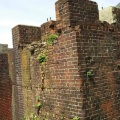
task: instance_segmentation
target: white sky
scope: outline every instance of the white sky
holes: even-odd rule
[[[31,25],[38,26],[39,26],[48,20],[46,19],[52,17],[52,20],[55,20],[55,5],[54,5],[57,0],[0,0],[0,34],[0,43],[3,44],[8,44],[11,49],[12,45],[12,34],[11,29],[15,26],[19,24]],[[91,0],[97,2],[100,10],[103,5],[104,8],[108,6],[113,6],[117,5],[120,1],[118,0]]]

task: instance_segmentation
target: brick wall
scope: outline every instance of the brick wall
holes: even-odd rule
[[[19,33],[18,33],[20,37],[18,41],[18,45],[26,44],[30,44],[31,42],[40,40],[40,27],[30,26],[22,25],[18,25],[17,27],[16,25],[16,30],[18,28],[19,29]]]
[[[11,81],[9,76],[8,63],[8,58],[7,53],[0,53],[0,120],[12,120],[12,110],[11,106],[12,100],[12,88]]]
[[[24,116],[24,95],[23,97],[24,91],[24,86],[25,88],[24,84],[21,83],[24,81],[22,81],[24,77],[23,72],[24,68],[21,67],[23,67],[23,63],[25,64],[23,60],[24,60],[21,50],[22,51],[26,45],[31,43],[31,42],[40,40],[40,27],[27,26],[23,25],[19,25],[17,26],[12,29],[13,39],[13,45],[14,57],[15,73],[15,81],[16,79],[15,86],[17,87],[16,90],[17,95],[15,96],[17,116],[17,120],[23,120]],[[27,74],[26,72],[25,74]]]
[[[94,119],[104,119],[108,120],[113,119],[120,119],[120,117],[119,112],[120,114],[119,103],[120,98],[119,95],[119,86],[120,88],[119,81],[119,72],[118,65],[120,61],[119,58],[119,43],[120,35],[119,31],[120,29],[115,26],[112,29],[109,24],[107,27],[100,25],[94,25],[94,27],[90,25],[82,26],[80,26],[80,30],[78,30],[77,35],[78,46],[79,60],[79,68],[80,74],[82,81],[82,86],[81,91],[83,94],[83,100],[84,98],[83,105],[83,110],[85,113],[85,119],[89,119],[87,120]],[[94,75],[92,78],[88,78],[86,74],[88,70],[93,70]]]
[[[80,92],[81,81],[78,69],[78,58],[77,47],[76,36],[76,32],[70,29],[66,29],[65,33],[60,36],[56,44],[48,49],[48,59],[49,59],[46,66],[47,70],[46,71],[46,76],[44,82],[44,87],[45,87],[44,91],[40,91],[40,96],[43,106],[40,112],[40,114],[42,117],[46,115],[47,118],[51,120],[61,119],[62,116],[67,117],[64,119],[71,119],[75,116],[81,116],[81,118],[83,117],[82,104],[82,95]]]
[[[9,47],[8,52],[8,57],[9,71],[9,75],[11,79],[12,83],[12,120],[16,120],[17,118],[17,104],[16,106],[17,100],[16,101],[17,92],[17,86],[14,84],[16,84],[15,73],[15,68],[14,64],[15,66],[14,61],[14,53],[13,49],[10,49]]]
[[[56,15],[57,21],[49,21],[41,25],[41,27],[17,26],[13,29],[14,56],[16,76],[16,83],[18,95],[17,102],[16,104],[18,108],[18,116],[17,120],[21,120],[23,117],[28,118],[32,114],[37,112],[34,106],[37,105],[36,96],[40,96],[40,101],[42,104],[42,108],[40,109],[38,118],[46,118],[49,120],[60,120],[64,117],[65,120],[72,120],[73,117],[78,116],[80,117],[80,120],[104,120],[120,119],[119,115],[120,111],[119,106],[119,92],[119,57],[120,53],[119,48],[120,30],[119,23],[111,25],[105,22],[104,23],[99,21],[97,5],[96,3],[91,1],[85,0],[76,0],[73,2],[70,0],[59,0],[56,4]],[[52,46],[48,46],[44,48],[41,47],[42,38],[51,33],[59,33],[59,37]],[[41,49],[47,49],[46,50],[47,61],[44,65],[44,67],[38,62],[37,57]],[[34,48],[31,53],[30,47]],[[43,71],[45,75],[43,80]]]
[[[56,19],[58,20],[62,20],[63,24],[69,24],[70,26],[73,25],[81,24],[86,22],[89,23],[93,23],[97,20],[99,20],[98,7],[97,3],[92,1],[84,0],[58,0],[56,3]]]

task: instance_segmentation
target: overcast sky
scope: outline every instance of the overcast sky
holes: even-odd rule
[[[55,8],[54,3],[58,0],[1,0],[0,3],[0,43],[4,44],[8,44],[11,49],[12,45],[12,36],[11,29],[15,26],[19,24],[32,25],[36,26],[40,26],[43,23],[47,21],[47,18],[51,17],[53,21],[54,19],[55,21]],[[118,4],[119,2],[119,0],[92,0],[97,2],[100,10],[103,5],[104,8],[108,6],[114,6]]]

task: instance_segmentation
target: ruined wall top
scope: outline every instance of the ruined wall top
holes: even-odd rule
[[[101,21],[105,21],[109,23],[109,24],[116,23],[120,23],[120,8],[118,8],[110,6],[111,7],[108,7],[104,9],[99,12],[99,17]]]
[[[56,20],[61,20],[63,24],[70,24],[68,25],[73,26],[84,23],[93,23],[97,21],[98,19],[99,21],[98,7],[97,3],[92,1],[86,0],[73,0],[75,1],[71,0],[58,0],[55,5],[56,5]]]
[[[95,24],[99,26],[99,22],[101,25],[101,21],[105,21],[109,23],[108,26],[112,23],[120,23],[120,9],[118,8],[113,7],[109,7],[100,11],[99,13],[98,8],[98,7],[97,3],[89,0],[59,0],[55,3],[56,13],[56,21],[51,20],[44,23],[39,27],[32,26],[20,25],[17,26],[12,29],[13,35],[13,43],[14,45],[12,46],[16,46],[16,44],[19,46],[23,46],[27,44],[31,44],[34,41],[41,41],[42,36],[44,36],[44,35],[52,32],[56,32],[56,31],[61,33],[65,31],[67,28],[68,27],[74,27],[78,25],[93,25]],[[14,39],[18,36],[20,36],[16,39]]]
[[[4,54],[8,53],[8,45],[6,44],[0,44],[0,54]]]
[[[15,40],[18,45],[20,46],[22,43],[22,45],[25,44],[29,44],[34,41],[39,41],[40,39],[41,34],[40,31],[40,27],[32,26],[22,25],[19,25],[15,26],[12,30],[13,34],[14,32],[13,37],[14,35],[13,39],[14,37],[13,42],[14,40],[17,36],[21,36],[16,40],[18,41]],[[14,47],[14,44],[13,45]]]

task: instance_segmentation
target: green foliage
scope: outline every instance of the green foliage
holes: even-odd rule
[[[72,119],[75,120],[79,120],[81,119],[77,116],[76,116]]]
[[[36,100],[40,100],[40,97],[38,96],[36,96]]]
[[[43,105],[39,102],[35,107],[37,108],[41,108],[42,106]]]
[[[87,70],[87,77],[92,77],[93,75],[93,70],[89,70],[88,72]]]
[[[49,45],[53,45],[54,41],[54,40],[58,38],[58,35],[54,34],[50,34],[47,38],[47,42]]]
[[[46,55],[42,53],[38,55],[37,59],[39,62],[40,63],[46,62]]]
[[[37,117],[34,113],[32,117],[33,120],[37,120]]]

